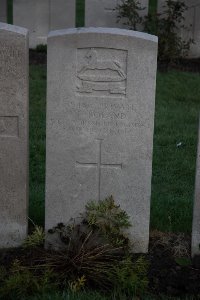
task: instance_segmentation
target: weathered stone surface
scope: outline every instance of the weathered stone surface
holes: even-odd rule
[[[134,252],[146,252],[148,247],[151,181],[155,87],[157,51],[157,38],[147,34],[126,30],[103,28],[90,28],[88,29],[73,29],[51,32],[48,38],[48,79],[47,112],[47,130],[46,185],[46,231],[60,222],[66,222],[84,210],[86,203],[90,200],[100,200],[112,194],[117,202],[129,213],[133,226],[131,232],[134,242]]]
[[[157,0],[157,11],[159,14],[163,13],[164,9],[165,11],[165,6],[166,0]]]
[[[50,0],[50,30],[64,29],[67,28],[75,27],[75,19],[76,5],[76,1],[74,0]]]
[[[196,255],[200,255],[200,210],[200,121],[199,124],[198,143],[197,155],[196,168],[195,191],[195,195],[193,211],[193,219],[192,238],[192,245],[191,249],[192,253],[192,256]]]
[[[0,3],[0,22],[5,22],[6,24],[7,20],[7,0],[1,0]]]
[[[28,189],[28,33],[26,29],[21,28],[14,26],[0,23],[0,114],[0,203],[0,248],[5,248],[17,246],[21,244],[27,233],[27,211]]]
[[[62,29],[64,28],[75,27],[75,8],[76,0],[13,0],[13,24],[24,27],[29,30],[30,40],[29,44],[30,48],[34,48],[40,44],[46,44],[48,32],[51,30]]]
[[[200,1],[198,0],[184,0],[185,4],[188,6],[188,10],[184,13],[185,22],[180,25],[184,24],[187,28],[188,29],[180,29],[180,34],[182,38],[186,41],[190,40],[188,39],[193,39],[196,43],[192,44],[189,52],[189,57],[193,58],[198,57],[200,57]],[[164,0],[158,0],[158,7],[157,9],[158,13],[162,13],[164,9],[165,9],[163,5],[165,5],[166,1]]]
[[[50,8],[49,4],[49,0],[13,0],[13,24],[27,28],[29,31],[29,44],[30,48],[35,48],[37,45],[42,44],[46,44],[47,37],[49,30],[49,12]]]
[[[191,37],[195,42],[195,44],[192,44],[191,47],[189,56],[192,57],[200,57],[200,1],[198,0],[187,0],[186,3],[186,4],[189,8],[187,12],[185,14],[185,20],[186,25],[189,29],[189,31],[182,31],[182,34],[188,41]]]
[[[104,27],[123,28],[127,26],[123,25],[124,19],[119,22],[117,22],[118,11],[116,9],[117,5],[121,3],[121,0],[85,0],[85,26],[88,27]],[[148,6],[149,0],[141,0],[140,2],[142,7],[146,8],[140,12],[141,16],[147,15],[148,13]]]

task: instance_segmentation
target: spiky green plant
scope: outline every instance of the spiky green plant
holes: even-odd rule
[[[123,0],[117,5],[116,9],[117,9],[119,14],[118,17],[118,21],[121,20],[122,20],[124,25],[127,25],[129,29],[136,30],[138,30],[138,25],[142,23],[143,19],[140,15],[140,11],[144,10],[146,8],[141,6],[141,1],[135,0]]]
[[[83,217],[86,224],[93,229],[99,230],[105,237],[107,239],[115,246],[130,247],[130,242],[124,230],[129,228],[131,225],[128,214],[117,205],[116,205],[112,195],[104,200],[97,202],[93,201],[89,202],[86,206],[86,211]]]
[[[115,289],[120,293],[128,290],[132,293],[139,292],[145,289],[147,280],[146,274],[147,270],[144,259],[132,262],[130,250],[130,241],[123,231],[131,226],[127,213],[121,209],[119,205],[116,205],[112,196],[102,201],[96,202],[92,201],[87,204],[85,213],[81,215],[83,219],[78,224],[75,219],[72,223],[66,225],[60,223],[50,231],[53,235],[58,233],[63,243],[63,251],[49,253],[46,260],[47,265],[59,276],[63,284],[71,282],[77,282],[77,278],[85,277],[86,281],[86,286],[91,286],[106,290],[110,290]]]
[[[23,247],[26,248],[32,248],[43,245],[45,237],[45,233],[43,228],[39,226],[36,225],[32,233],[33,234],[28,235],[23,244]]]
[[[115,273],[114,271],[115,277],[113,278],[114,286],[114,294],[119,297],[119,296],[123,294],[130,298],[134,295],[139,295],[139,296],[145,293],[147,289],[148,285],[148,276],[147,278],[148,263],[144,256],[141,256],[133,261],[130,256],[129,256],[122,260],[121,260],[119,264],[115,267]]]
[[[25,299],[29,296],[37,293],[41,293],[50,291],[57,288],[54,276],[51,270],[47,267],[43,268],[43,270],[37,266],[31,267],[33,266],[25,266],[17,259],[15,259],[9,271],[6,275],[1,283],[0,288],[0,299],[20,299],[18,300]]]
[[[14,261],[9,271],[4,274],[5,269],[2,269],[2,276],[0,276],[0,294],[5,299],[11,299],[14,294],[16,300],[31,295],[45,292],[51,289],[69,289],[75,293],[84,288],[95,288],[102,291],[109,292],[114,291],[118,298],[121,294],[126,295],[139,295],[145,288],[147,269],[143,260],[132,261],[130,250],[126,245],[130,245],[128,237],[124,236],[123,230],[130,226],[128,215],[119,206],[115,204],[113,197],[109,197],[103,201],[88,203],[85,214],[83,214],[80,223],[75,220],[71,223],[66,225],[61,223],[51,230],[50,232],[59,236],[63,247],[58,251],[51,249],[46,250],[40,247],[44,239],[44,233],[42,228],[36,227],[32,235],[29,236],[25,243],[27,248],[28,256],[23,248],[23,257]]]

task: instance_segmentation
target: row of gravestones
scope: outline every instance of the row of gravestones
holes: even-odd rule
[[[153,138],[157,48],[157,37],[143,33],[119,29],[100,28],[80,29],[76,28],[50,32],[48,39],[47,106],[46,161],[46,188],[45,225],[46,231],[61,222],[65,223],[72,217],[78,216],[84,209],[86,203],[92,199],[101,200],[112,194],[116,200],[128,213],[133,226],[130,232],[131,238],[134,242],[134,252],[144,252],[148,251]],[[0,247],[4,248],[17,246],[21,244],[27,233],[28,173],[28,30],[0,22],[0,168]],[[197,245],[200,241],[200,192],[197,184],[193,234],[193,253],[200,253]],[[197,183],[200,179],[198,167]]]
[[[76,1],[74,0],[13,0],[13,24],[24,27],[29,29],[30,37],[30,47],[33,48],[40,44],[45,44],[47,36],[49,31],[58,29],[75,27],[75,21]],[[117,4],[120,4],[121,0],[85,0],[85,26],[88,27],[92,26],[97,27],[117,27],[124,28],[123,21],[116,23],[118,13],[116,9]],[[181,34],[184,39],[192,39],[196,42],[191,46],[190,55],[192,57],[200,57],[200,0],[184,0],[189,8],[185,15],[186,25],[190,30],[185,30],[181,29]],[[6,21],[6,4],[7,0],[1,0],[0,5],[0,21]],[[146,8],[140,12],[141,16],[148,15],[148,8],[149,0],[140,0],[141,6]],[[162,13],[164,9],[163,5],[167,0],[158,0],[158,12]]]

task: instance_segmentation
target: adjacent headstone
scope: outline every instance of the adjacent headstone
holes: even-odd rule
[[[183,0],[186,5],[188,6],[188,10],[184,13],[184,18],[185,18],[184,22],[180,25],[184,24],[187,29],[180,29],[180,34],[182,38],[186,41],[190,40],[188,39],[193,39],[195,43],[191,45],[189,53],[189,57],[193,58],[198,57],[200,57],[200,5],[200,0]],[[157,9],[158,13],[162,13],[165,10],[166,0],[158,0],[158,7]]]
[[[191,248],[192,256],[199,255],[200,255],[200,121],[199,124],[198,143],[197,155],[196,168],[195,191],[195,195],[193,213],[193,219],[192,238],[192,246]]]
[[[85,0],[85,26],[88,27],[110,27],[117,28],[115,27],[121,28],[128,27],[122,24],[127,20],[122,19],[119,23],[117,18],[119,14],[118,10],[116,9],[117,5],[121,4],[123,2],[120,0]],[[144,16],[148,14],[148,6],[149,0],[141,0],[140,2],[142,7],[144,7],[144,10],[141,10],[140,13],[141,16]]]
[[[1,0],[0,3],[0,22],[5,22],[6,24],[7,20],[7,0]]]
[[[29,44],[30,48],[34,48],[38,45],[47,43],[47,36],[49,31],[52,30],[67,28],[71,27],[75,27],[75,8],[76,0],[13,0],[13,24],[24,27],[29,30],[30,40]]]
[[[47,37],[49,30],[49,0],[13,0],[13,24],[27,28],[29,31],[29,44],[30,48],[35,48],[37,45],[42,44],[46,44]]]
[[[188,9],[186,13],[185,14],[185,24],[189,29],[182,33],[183,36],[186,40],[193,39],[195,43],[191,45],[189,56],[192,57],[200,57],[200,1],[198,0],[185,0],[186,4],[188,7]]]
[[[112,194],[117,202],[128,212],[133,226],[131,230],[135,252],[146,252],[148,248],[151,182],[153,135],[157,50],[157,37],[142,33],[126,30],[103,28],[91,28],[87,29],[73,29],[50,32],[48,39],[48,70],[47,115],[46,200],[46,231],[61,222],[66,223],[71,217],[75,217],[84,210],[86,203],[90,200],[101,200]]]
[[[64,29],[67,28],[75,27],[75,19],[76,5],[76,1],[74,0],[50,0],[50,30]]]
[[[28,30],[10,25],[0,23],[0,114],[0,248],[8,248],[20,245],[27,234],[27,212],[28,190]]]
[[[157,13],[162,14],[163,12],[166,8],[166,0],[157,0]]]

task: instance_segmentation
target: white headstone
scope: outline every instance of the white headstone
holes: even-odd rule
[[[188,5],[188,9],[185,14],[185,24],[189,29],[189,31],[182,32],[183,37],[187,38],[185,39],[187,40],[191,38],[194,40],[195,44],[192,44],[190,50],[189,56],[192,57],[200,57],[200,1],[198,0],[187,0],[186,2],[185,0],[187,7]]]
[[[30,48],[35,48],[37,45],[42,44],[46,44],[47,37],[49,30],[49,13],[50,9],[49,4],[49,0],[13,0],[13,24],[27,28],[29,31],[29,44]]]
[[[199,255],[200,255],[200,121],[199,123],[198,142],[197,157],[196,166],[196,170],[195,189],[195,195],[193,211],[193,219],[192,238],[192,246],[191,248],[192,256]]]
[[[200,0],[183,0],[186,5],[188,6],[188,10],[186,10],[184,14],[184,19],[185,17],[184,23],[181,23],[182,26],[183,24],[188,28],[186,29],[180,29],[180,34],[183,39],[183,40],[188,41],[189,39],[193,39],[195,43],[191,45],[189,53],[189,57],[193,58],[198,57],[200,57]],[[166,0],[158,0],[158,5],[157,9],[158,13],[162,13],[165,9],[166,8],[162,5],[166,5]]]
[[[157,0],[157,13],[162,14],[166,7],[165,8],[166,2],[166,0]]]
[[[47,36],[49,31],[52,30],[67,28],[71,27],[75,27],[75,8],[76,0],[13,0],[13,24],[24,27],[29,30],[30,38],[30,43],[29,41],[30,48],[35,48],[38,44],[47,44]]]
[[[75,27],[75,19],[76,5],[76,1],[74,0],[50,0],[50,30],[64,29],[67,28]]]
[[[120,22],[117,22],[117,17],[119,14],[118,10],[116,10],[117,5],[121,4],[123,2],[120,0],[85,0],[85,26],[88,27],[111,27],[115,28],[117,27],[119,28],[128,27],[122,24],[125,22],[125,19],[120,20]],[[148,14],[148,6],[149,0],[141,0],[140,2],[142,7],[146,8],[145,9],[140,11],[140,16],[144,16]]]
[[[5,22],[6,24],[7,20],[7,0],[0,0],[0,22]]]
[[[157,37],[142,33],[126,30],[103,28],[91,28],[87,29],[73,29],[51,32],[48,39],[48,83],[47,106],[47,146],[46,169],[46,231],[60,222],[67,222],[71,217],[75,217],[84,210],[86,203],[90,200],[98,200],[106,198],[112,194],[117,202],[128,212],[133,226],[131,230],[135,252],[146,252],[148,248],[151,182],[153,135],[157,50]]]
[[[27,217],[28,187],[28,33],[26,29],[21,28],[14,26],[0,23],[0,114],[0,248],[8,248],[20,245],[27,234]]]

